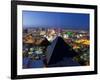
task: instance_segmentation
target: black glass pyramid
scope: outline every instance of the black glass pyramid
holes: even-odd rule
[[[64,38],[62,38],[58,36],[51,44],[52,45],[48,46],[47,50],[47,54],[46,59],[47,59],[47,63],[48,67],[50,65],[54,65],[58,64],[56,65],[60,67],[59,65],[63,64],[64,65],[78,65],[77,62],[75,62],[71,59],[75,56],[79,54],[75,52],[63,39]],[[63,61],[66,60],[66,62]]]

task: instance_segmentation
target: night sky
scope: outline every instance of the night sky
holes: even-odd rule
[[[88,30],[89,28],[89,14],[77,13],[68,13],[54,12],[46,12],[32,11],[24,11],[22,12],[23,16],[22,15],[23,23],[23,27],[51,27],[56,28],[57,27],[61,28],[76,29],[81,29]]]

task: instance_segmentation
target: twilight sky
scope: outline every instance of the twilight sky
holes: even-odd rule
[[[32,11],[23,11],[22,13],[23,17],[22,15],[23,23],[23,27],[58,27],[62,28],[75,29],[85,29],[85,30],[89,29],[89,14],[85,14],[79,13],[81,14],[77,13],[65,13],[51,12],[46,12]]]

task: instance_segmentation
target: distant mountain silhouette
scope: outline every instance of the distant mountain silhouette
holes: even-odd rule
[[[64,38],[58,37],[50,44],[52,45],[48,46],[47,51],[47,58],[46,56],[47,60],[47,65],[50,66],[56,66],[60,67],[61,65],[64,66],[75,66],[80,65],[78,63],[72,60],[72,58],[77,55],[79,54],[75,52],[63,39]]]

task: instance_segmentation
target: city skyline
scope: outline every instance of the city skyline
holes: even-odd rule
[[[23,14],[22,20],[23,18],[23,28],[32,27],[43,27],[50,28],[48,27],[53,28],[62,28],[75,29],[88,30],[89,28],[89,14],[77,13],[68,13],[54,12],[46,12],[32,11],[23,11],[22,15]]]

